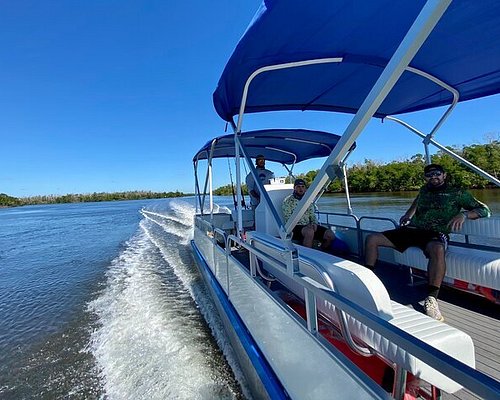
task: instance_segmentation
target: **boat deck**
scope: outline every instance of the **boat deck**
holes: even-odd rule
[[[500,331],[500,307],[480,296],[450,288],[444,287],[440,290],[439,299],[440,310],[445,318],[445,322],[469,334],[473,340],[476,354],[476,369],[499,381],[500,381],[500,342],[498,338]],[[376,274],[383,282],[393,300],[423,312],[422,302],[426,295],[426,286],[423,281],[412,283],[409,271],[406,267],[400,267],[389,264],[380,263],[377,267]],[[480,398],[464,388],[454,394],[442,393],[442,400],[460,399],[467,400]],[[245,265],[249,265],[248,254],[244,251],[232,253]],[[357,261],[353,257],[351,261]]]
[[[499,339],[500,327],[500,307],[479,296],[444,287],[440,290],[439,305],[446,323],[469,334],[474,341],[476,356],[476,369],[500,381],[500,343]],[[423,312],[422,301],[426,295],[426,285],[420,284],[411,285],[410,275],[407,268],[387,264],[378,266],[376,273],[386,286],[393,300]],[[480,398],[464,389],[454,394],[443,393],[442,399],[476,399]]]

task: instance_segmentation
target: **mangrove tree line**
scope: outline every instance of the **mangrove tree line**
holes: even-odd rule
[[[423,154],[417,154],[408,159],[401,161],[393,161],[385,164],[369,160],[348,167],[347,172],[350,192],[376,192],[409,191],[419,190],[423,183],[423,172],[425,161]],[[449,147],[452,151],[476,165],[498,179],[500,175],[500,141],[494,140],[487,144],[478,144],[461,147]],[[493,187],[493,185],[442,151],[432,156],[432,162],[443,165],[449,176],[452,184],[473,189]],[[326,191],[332,193],[344,191],[342,182],[337,179],[330,183]],[[318,169],[295,176],[304,179],[309,186],[318,173]],[[218,195],[232,195],[232,185],[226,185],[213,191]],[[247,194],[246,186],[243,184],[243,193]]]

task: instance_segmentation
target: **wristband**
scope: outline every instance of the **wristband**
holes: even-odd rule
[[[468,220],[468,211],[463,211],[462,213],[466,220],[467,218]]]

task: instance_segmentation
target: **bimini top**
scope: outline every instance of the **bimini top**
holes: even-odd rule
[[[301,129],[269,129],[244,132],[239,135],[239,139],[248,156],[254,158],[261,153],[269,161],[273,161],[285,164],[291,164],[303,161],[308,159],[328,156],[331,152],[339,140],[340,136],[326,132]],[[228,134],[209,141],[194,155],[193,161],[208,159],[213,145],[213,158],[230,157],[235,157],[235,149],[234,134]]]
[[[355,113],[360,106],[424,5],[424,0],[289,0],[265,0],[228,61],[213,97],[217,113],[228,122],[238,113],[246,80],[255,71],[264,66],[314,59],[341,57],[341,62],[266,72],[256,77],[250,86],[245,113],[278,110],[319,110]],[[453,0],[443,16],[409,65],[433,76],[458,90],[461,101],[500,93],[500,0]],[[406,70],[374,116],[382,117],[450,104],[453,100],[450,92],[427,79]]]

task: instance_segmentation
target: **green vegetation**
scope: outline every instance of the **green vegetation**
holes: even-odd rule
[[[234,191],[235,196],[236,194],[236,185],[234,184],[233,186],[229,184],[218,188],[213,191],[214,195],[225,196],[232,196]],[[242,191],[243,195],[248,195],[248,191],[246,185],[247,184],[242,184]]]
[[[361,164],[355,164],[348,169],[349,191],[354,193],[367,192],[415,191],[423,185],[423,171],[425,164],[424,155],[416,154],[409,159],[402,161],[395,161],[385,164],[378,163],[368,160]],[[467,146],[460,148],[448,147],[454,152],[497,178],[500,174],[500,141],[494,140],[487,144],[482,144]],[[444,152],[440,151],[432,157],[432,162],[443,165],[453,184],[473,189],[493,187],[488,181],[460,164]],[[343,192],[343,182],[337,179],[329,184],[326,193]],[[318,172],[316,169],[296,176],[305,180],[308,186],[312,183]],[[214,193],[220,195],[232,195],[231,185],[227,185],[215,190]],[[246,185],[242,191],[246,194]]]
[[[186,195],[181,192],[162,192],[140,191],[129,191],[127,192],[103,193],[105,192],[88,194],[68,194],[60,196],[53,195],[41,196],[34,196],[22,198],[16,198],[8,196],[4,194],[0,194],[0,206],[16,206],[25,205],[46,204],[69,203],[92,202],[124,200],[130,200],[151,199],[164,198],[181,197]]]
[[[8,194],[0,193],[0,207],[8,207],[21,205],[19,199],[6,195]]]
[[[423,183],[422,177],[425,163],[423,154],[417,154],[407,160],[391,162],[387,164],[378,164],[368,159],[362,164],[356,164],[348,169],[349,191],[354,192],[382,192],[419,190]],[[466,146],[462,148],[449,148],[462,157],[476,165],[498,179],[500,174],[500,141],[493,141],[487,144]],[[452,184],[473,189],[479,189],[493,187],[491,183],[455,160],[450,156],[440,151],[432,157],[432,162],[443,165]],[[327,187],[327,192],[338,192],[343,191],[342,184],[339,180],[335,180]],[[318,171],[310,171],[297,177],[304,179],[308,185],[313,181]]]
[[[361,164],[355,164],[348,169],[349,185],[350,192],[376,192],[409,191],[418,190],[423,182],[422,176],[425,163],[423,154],[416,154],[409,159],[402,161],[395,161],[385,164],[378,163],[368,160]],[[35,196],[23,198],[15,198],[2,193],[0,197],[0,207],[6,207],[23,205],[90,202],[180,197],[186,194],[177,191],[171,192],[130,191],[128,192],[80,194],[69,194],[61,196]],[[455,153],[483,169],[498,179],[500,175],[500,141],[494,140],[487,144],[480,144],[456,148],[450,147]],[[432,157],[432,162],[443,165],[451,179],[453,184],[473,189],[480,189],[494,186],[488,181],[460,164],[448,155],[440,151]],[[234,188],[230,184],[214,189],[214,195],[232,196]],[[326,191],[331,193],[344,191],[342,182],[337,179],[330,183]],[[303,178],[309,186],[317,174],[317,170],[298,175],[297,178]],[[248,194],[246,185],[242,185],[242,191],[244,195]]]

